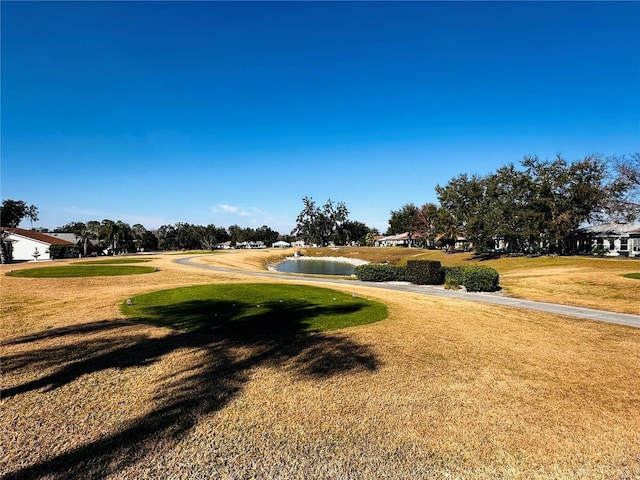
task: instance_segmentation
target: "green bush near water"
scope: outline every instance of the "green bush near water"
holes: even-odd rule
[[[378,282],[395,281],[406,281],[406,271],[405,267],[397,265],[369,263],[371,264],[358,265],[354,270],[354,273],[359,280],[364,281]]]
[[[415,284],[422,285],[441,285],[444,281],[444,276],[442,267],[440,261],[424,260],[407,260],[406,273],[407,280]]]
[[[469,292],[491,292],[499,290],[499,274],[495,269],[481,265],[469,265],[449,267],[444,267],[437,261],[414,260],[407,262],[407,267],[385,264],[369,264],[357,266],[354,272],[358,280],[376,282],[399,281],[409,281],[414,284],[433,285],[443,285],[447,288],[454,289],[464,286]]]

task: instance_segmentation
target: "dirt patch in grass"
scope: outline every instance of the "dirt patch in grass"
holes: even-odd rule
[[[229,336],[177,331],[132,323],[118,312],[123,299],[147,292],[197,284],[255,282],[255,278],[238,274],[201,270],[172,263],[176,257],[161,256],[150,265],[161,269],[156,275],[65,279],[24,279],[2,276],[2,400],[0,469],[6,478],[360,478],[637,478],[640,474],[640,330],[510,308],[366,288],[360,285],[334,287],[388,304],[389,316],[385,321],[335,332],[311,333],[292,339],[249,335]],[[240,265],[255,265],[252,251],[235,257]]]

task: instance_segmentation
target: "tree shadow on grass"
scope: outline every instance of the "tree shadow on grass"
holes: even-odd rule
[[[466,261],[479,261],[484,262],[482,261],[496,260],[501,258],[505,255],[500,252],[476,252]]]
[[[270,301],[257,305],[240,302],[213,300],[192,300],[164,306],[156,306],[143,309],[141,317],[136,320],[154,325],[167,327],[188,332],[199,331],[217,332],[231,337],[250,332],[254,334],[293,334],[314,331],[312,320],[318,317],[346,315],[365,308],[362,304],[355,303],[349,304],[341,303],[333,306],[319,305],[303,300]]]
[[[5,474],[4,480],[48,478],[102,478],[142,461],[148,456],[170,448],[191,431],[203,416],[221,409],[244,389],[252,369],[261,366],[286,366],[291,374],[304,378],[319,379],[341,373],[375,371],[380,363],[369,348],[342,336],[306,331],[310,319],[316,315],[337,314],[356,307],[326,307],[304,302],[264,304],[262,312],[248,311],[250,305],[214,305],[216,312],[227,312],[227,315],[207,316],[212,306],[211,301],[200,304],[187,302],[155,310],[155,322],[184,330],[153,339],[130,330],[131,323],[117,321],[115,327],[109,322],[95,322],[50,332],[12,341],[4,345],[34,341],[34,348],[30,351],[8,356],[4,362],[5,370],[22,370],[35,365],[50,372],[35,380],[8,388],[2,396],[10,397],[41,389],[46,392],[73,382],[82,376],[113,368],[123,370],[157,363],[168,354],[184,349],[198,352],[197,361],[178,372],[170,372],[156,389],[155,408],[149,413],[125,424],[116,432],[48,459],[32,459],[31,465]],[[124,335],[86,339],[86,332],[99,333],[102,329],[117,333],[120,328]],[[50,348],[38,348],[39,341],[64,338],[64,345]]]

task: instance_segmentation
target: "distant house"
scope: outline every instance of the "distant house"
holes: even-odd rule
[[[577,253],[600,253],[609,256],[619,256],[640,257],[640,224],[636,223],[608,223],[592,226],[584,227],[577,230],[572,237],[572,243]]]
[[[244,241],[246,242],[238,243],[236,244],[236,248],[243,249],[262,249],[267,248],[266,244],[263,243],[265,242],[259,241]]]
[[[282,241],[273,242],[272,247],[277,248],[286,248],[291,247],[291,244],[288,242],[284,241],[280,240]]]
[[[3,228],[7,234],[3,241],[8,247],[8,257],[14,261],[53,260],[51,246],[60,247],[58,258],[66,258],[73,257],[72,247],[74,247],[74,243],[64,239],[55,237],[51,235],[29,230],[18,228]]]
[[[406,247],[413,246],[416,239],[421,238],[420,234],[414,232],[411,236],[409,232],[405,232],[400,234],[388,236],[383,236],[377,237],[374,243],[375,246],[397,246]]]

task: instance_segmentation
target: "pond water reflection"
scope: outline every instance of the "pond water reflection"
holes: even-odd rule
[[[279,272],[308,274],[331,275],[349,276],[354,274],[355,267],[368,262],[349,259],[338,259],[329,257],[325,258],[320,258],[302,257],[300,258],[290,258],[286,259],[275,266],[275,270]]]

